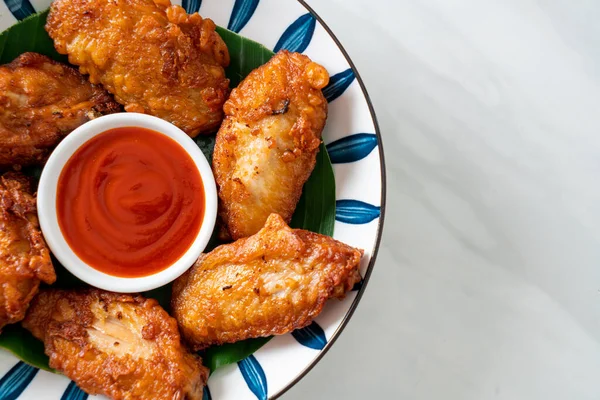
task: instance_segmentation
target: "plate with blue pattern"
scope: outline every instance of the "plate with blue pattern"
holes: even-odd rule
[[[218,369],[212,374],[204,391],[204,399],[233,400],[263,400],[277,398],[302,378],[321,358],[340,334],[354,311],[364,291],[373,268],[382,232],[385,201],[385,171],[381,139],[374,112],[365,88],[351,60],[331,31],[313,10],[301,0],[174,0],[173,4],[180,4],[190,13],[198,11],[202,16],[212,19],[216,24],[254,40],[275,51],[283,49],[304,53],[327,69],[332,77],[324,92],[329,104],[329,116],[322,136],[334,168],[336,187],[336,216],[334,238],[365,251],[360,270],[363,280],[341,301],[332,300],[311,325],[290,334],[275,337],[252,355],[241,361]],[[0,349],[0,399],[7,400],[20,399],[84,400],[89,396],[63,376],[40,370],[23,363],[7,352]],[[52,0],[0,0],[0,32],[30,15],[47,9]]]

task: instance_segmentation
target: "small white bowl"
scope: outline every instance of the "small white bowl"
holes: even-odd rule
[[[140,292],[155,289],[174,280],[190,268],[205,248],[212,234],[215,225],[217,210],[217,197],[215,181],[210,165],[200,149],[190,137],[177,127],[159,118],[143,114],[133,113],[118,113],[100,117],[88,122],[76,129],[65,138],[52,153],[43,169],[40,179],[37,198],[38,214],[41,228],[46,241],[52,252],[65,268],[81,280],[93,286],[106,290],[125,293]],[[176,262],[157,273],[148,276],[131,278],[112,276],[95,269],[80,259],[69,246],[63,235],[58,222],[56,205],[58,180],[64,166],[77,149],[93,137],[110,129],[130,126],[150,129],[163,134],[175,140],[190,156],[198,169],[204,186],[205,208],[204,217],[198,235],[190,247]]]

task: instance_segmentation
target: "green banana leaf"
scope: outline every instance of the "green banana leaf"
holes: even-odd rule
[[[303,193],[291,223],[292,227],[305,229],[332,236],[335,219],[335,182],[332,166],[325,146],[321,144],[315,169],[305,185]],[[56,52],[52,42],[44,29],[48,10],[29,17],[0,34],[0,64],[8,63],[22,53],[30,51],[41,53],[61,62],[67,62],[67,57]],[[231,87],[235,87],[254,69],[267,62],[275,54],[260,44],[218,26],[217,31],[226,43],[230,52],[231,62],[225,73],[231,82]],[[48,364],[48,358],[44,353],[42,344],[18,324],[5,327],[0,337],[0,347],[6,349],[25,362],[41,369],[52,371]],[[210,348],[201,353],[205,365],[213,371],[219,367],[240,361],[268,342],[269,338],[257,338]],[[72,288],[86,285],[69,273],[57,260],[53,259],[58,278],[54,287]],[[171,294],[171,285],[167,285],[144,294],[158,300],[164,308],[168,311]],[[216,138],[212,135],[196,137],[196,142],[210,162]],[[40,173],[40,168],[31,168],[24,171],[37,179]],[[206,252],[218,245],[215,234]]]

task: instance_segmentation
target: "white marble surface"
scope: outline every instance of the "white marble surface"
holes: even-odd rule
[[[386,155],[388,179],[387,215],[383,243],[369,287],[351,322],[331,350],[306,378],[284,395],[284,399],[442,399],[449,400],[522,399],[600,399],[600,23],[600,3],[593,0],[388,0],[314,0],[310,3],[336,33],[355,62],[367,86],[379,118]]]

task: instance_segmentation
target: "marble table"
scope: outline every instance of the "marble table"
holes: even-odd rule
[[[475,400],[600,399],[600,23],[600,3],[592,0],[388,0],[308,0],[339,37],[360,71],[372,98],[383,133],[388,179],[387,215],[383,242],[370,284],[351,322],[328,354],[299,384],[284,395],[284,399],[416,399]]]

